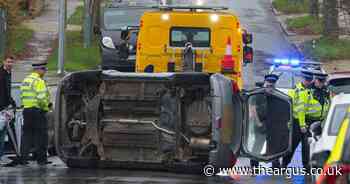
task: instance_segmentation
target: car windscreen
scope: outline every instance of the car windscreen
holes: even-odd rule
[[[206,28],[197,28],[177,27],[173,27],[170,31],[170,46],[173,47],[185,47],[185,44],[189,42],[192,43],[193,48],[194,47],[210,47],[210,29]]]
[[[107,30],[115,30],[120,29],[127,26],[135,26],[139,25],[140,18],[146,10],[147,9],[108,9],[106,10],[105,10],[103,19],[104,27]]]
[[[340,105],[336,105],[332,114],[329,131],[328,130],[328,134],[332,136],[336,136],[338,133],[342,123],[344,120],[347,114],[347,110],[350,105],[350,104],[338,104]]]
[[[297,83],[301,82],[301,76],[300,78],[299,74],[294,74],[294,75],[290,72],[283,72],[277,75],[279,75],[279,78],[276,84],[276,87],[279,88],[285,88],[289,89],[294,88]],[[277,71],[276,73],[278,73]],[[265,76],[265,73],[264,74]]]

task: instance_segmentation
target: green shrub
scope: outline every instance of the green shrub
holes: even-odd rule
[[[274,0],[272,4],[273,4],[273,7],[277,9],[279,11],[287,14],[300,13],[307,13],[309,9],[309,0]]]

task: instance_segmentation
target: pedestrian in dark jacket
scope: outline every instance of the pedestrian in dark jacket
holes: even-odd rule
[[[11,96],[11,71],[14,60],[14,58],[12,57],[7,57],[3,63],[0,67],[0,112],[7,108],[7,107],[11,105],[15,108],[16,104]],[[3,128],[0,128],[0,160],[3,155],[4,149],[4,139],[7,132],[5,127],[1,127]]]

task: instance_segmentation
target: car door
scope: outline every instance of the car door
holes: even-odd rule
[[[249,157],[259,161],[271,161],[287,154],[291,150],[292,136],[292,126],[293,121],[292,114],[292,103],[291,98],[284,93],[276,89],[266,88],[258,88],[250,91],[242,93],[241,98],[243,106],[242,139],[240,151]]]
[[[235,91],[231,80],[221,74],[213,74],[210,79],[212,102],[212,120],[213,124],[212,129],[212,139],[216,146],[210,153],[210,162],[216,166],[223,167],[229,167],[233,165],[232,161],[232,157],[237,158],[241,152],[246,156],[261,161],[270,161],[285,155],[291,148],[291,141],[292,131],[291,127],[292,119],[292,105],[291,100],[287,95],[276,89],[259,88],[246,92]]]
[[[217,167],[231,167],[234,165],[239,152],[241,142],[242,126],[243,113],[242,108],[243,107],[238,93],[233,93],[232,81],[228,78],[220,74],[215,74],[210,77],[211,95],[212,98],[211,103],[211,115],[213,124],[212,125],[212,140],[215,144],[215,148],[210,151],[210,163]]]

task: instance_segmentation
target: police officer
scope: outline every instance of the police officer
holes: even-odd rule
[[[308,165],[309,158],[309,154],[307,138],[308,136],[307,125],[306,120],[307,122],[307,116],[310,110],[313,110],[312,107],[310,109],[310,102],[313,98],[312,95],[311,88],[313,84],[313,73],[307,69],[302,69],[301,73],[302,77],[302,81],[296,84],[296,87],[293,89],[288,91],[288,95],[292,98],[293,108],[293,122],[292,124],[294,132],[292,139],[292,151],[288,155],[283,158],[282,167],[287,167],[293,157],[295,151],[297,147],[300,142],[302,143],[302,161],[304,168],[309,169],[309,163]]]
[[[267,121],[266,120],[267,116],[266,111],[267,107],[266,100],[265,98],[256,98],[256,112],[261,122]],[[264,79],[265,78],[263,86],[264,88],[273,89],[275,88],[275,85],[279,78],[280,77],[276,74],[271,73],[266,75],[265,75]],[[259,162],[255,160],[250,160],[250,163],[251,167],[257,167],[259,166]],[[272,167],[275,168],[280,166],[279,160],[274,160],[272,163]],[[263,126],[259,128],[265,129],[260,131],[269,131],[267,130],[266,129],[266,125],[261,125]],[[259,143],[260,147],[264,146],[263,145],[263,143]]]
[[[23,139],[21,148],[21,158],[20,158],[6,165],[9,166],[14,166],[20,164],[25,165],[29,163],[27,162],[30,150],[34,145],[36,154],[36,160],[39,165],[44,165],[48,163],[47,160],[48,134],[48,123],[46,117],[46,113],[50,110],[51,106],[50,99],[50,95],[46,83],[43,78],[47,70],[46,63],[36,63],[32,64],[33,72],[24,79],[21,86],[21,97],[23,108],[24,108],[23,113],[24,122],[23,129]]]
[[[314,72],[314,83],[312,87],[312,91],[313,97],[318,103],[319,104],[315,104],[315,112],[310,114],[311,121],[315,122],[316,121],[321,121],[325,119],[328,113],[329,108],[330,104],[330,92],[327,86],[326,85],[326,80],[328,76],[323,70],[318,70]]]

